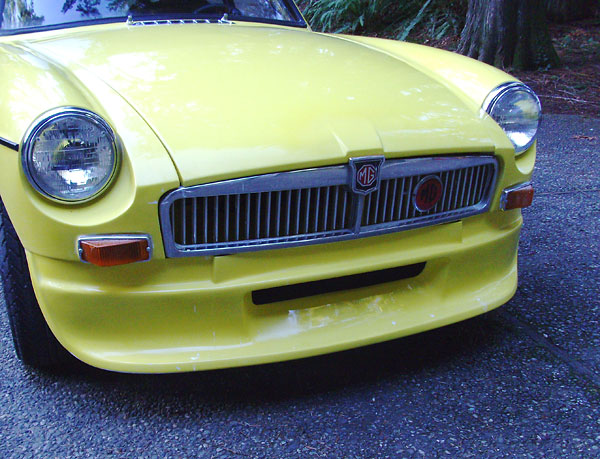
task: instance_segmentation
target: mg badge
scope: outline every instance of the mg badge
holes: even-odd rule
[[[421,212],[425,212],[433,208],[439,201],[442,195],[443,185],[439,177],[433,175],[425,177],[418,183],[414,189],[413,202],[416,209]]]
[[[377,170],[375,166],[371,164],[364,164],[357,170],[356,174],[356,178],[358,185],[362,187],[367,188],[371,187],[375,182],[377,178]]]
[[[368,194],[378,189],[380,181],[380,168],[384,161],[384,157],[372,157],[354,158],[350,159],[350,164],[352,168],[352,172],[353,176],[352,181],[352,189],[354,193],[363,194]]]

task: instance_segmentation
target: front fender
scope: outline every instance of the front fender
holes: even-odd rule
[[[0,68],[6,69],[0,82],[0,136],[19,144],[31,123],[46,111],[63,106],[74,106],[90,110],[102,116],[113,128],[117,134],[122,155],[120,170],[112,185],[100,197],[84,204],[74,205],[54,203],[44,198],[32,188],[22,170],[19,152],[0,145],[0,194],[18,235],[27,251],[48,257],[67,260],[77,260],[76,239],[83,234],[114,233],[149,233],[155,244],[155,257],[164,257],[158,217],[158,201],[164,192],[178,186],[180,182],[175,168],[166,150],[153,132],[137,113],[111,88],[92,74],[82,69],[68,70],[46,56],[39,55],[24,47],[12,44],[2,44],[0,48]]]
[[[392,56],[429,76],[445,86],[457,96],[468,107],[475,113],[492,121],[487,126],[495,131],[497,138],[504,138],[506,147],[512,148],[509,141],[504,132],[486,113],[482,113],[482,105],[486,98],[493,89],[504,83],[518,80],[514,77],[492,66],[459,54],[426,46],[392,40],[358,36],[338,35],[342,39],[352,41]],[[536,155],[536,144],[504,166],[508,174],[515,177],[512,183],[517,183],[522,173],[530,177],[533,171]]]
[[[343,39],[352,41],[388,54],[400,60],[433,78],[445,86],[462,99],[464,103],[476,111],[480,109],[483,102],[491,90],[503,83],[518,80],[512,76],[494,67],[476,60],[451,52],[427,46],[392,40],[358,36],[340,35]]]

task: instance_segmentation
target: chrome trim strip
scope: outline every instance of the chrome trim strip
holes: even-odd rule
[[[380,180],[395,180],[399,189],[401,180],[402,193],[399,197],[398,216],[395,220],[377,224],[377,215],[370,226],[368,217],[365,226],[362,222],[366,196],[349,192],[354,178],[351,164],[261,175],[187,187],[181,187],[165,194],[159,203],[159,214],[166,256],[175,257],[223,255],[247,251],[264,250],[354,239],[453,221],[487,211],[491,203],[498,176],[498,163],[494,156],[489,155],[415,158],[385,161],[380,168]],[[208,206],[207,197],[225,196],[245,194],[248,201],[251,193],[267,193],[272,192],[287,192],[287,223],[290,219],[290,207],[294,207],[291,228],[283,234],[278,233],[276,237],[250,237],[250,204],[246,204],[245,240],[240,241],[212,242],[193,246],[176,244],[171,222],[172,216],[172,204],[178,200],[190,198],[204,198],[204,205]],[[432,210],[421,213],[411,208],[411,197],[404,194],[409,193],[416,177],[457,171],[478,166],[491,166],[492,174],[487,183],[482,179],[480,196],[485,190],[484,186],[489,186],[487,195],[481,197],[480,202],[466,207],[451,210],[450,204],[437,213]],[[302,193],[298,190],[334,186],[344,193],[344,206],[341,225],[333,225],[330,230],[298,235],[300,218]],[[458,173],[458,180],[451,180],[451,187],[459,187],[473,186],[465,174]],[[350,206],[350,221],[345,221],[346,205]],[[291,193],[297,198],[290,202]],[[202,247],[210,244],[210,248]]]
[[[81,241],[104,240],[121,240],[125,239],[132,240],[146,240],[148,244],[149,259],[140,261],[135,263],[141,263],[150,261],[153,255],[154,249],[152,238],[149,234],[108,234],[86,235],[82,235],[77,238],[76,245],[76,251],[80,260],[84,263],[88,264],[90,263],[82,259],[83,250],[81,247]]]
[[[18,152],[19,150],[19,144],[16,143],[2,137],[0,137],[0,145],[11,149]]]
[[[138,20],[133,19],[132,15],[128,15],[126,23],[129,26],[163,25],[184,24],[206,24],[217,23],[230,25],[235,23],[229,20],[229,15],[225,12],[221,18],[184,18],[162,19]]]
[[[162,25],[185,24],[207,24],[220,22],[220,19],[204,19],[206,18],[198,19],[165,19],[143,20],[133,20],[132,16],[127,17],[127,26],[141,26]]]
[[[500,198],[500,202],[499,206],[501,210],[505,211],[508,197],[508,194],[512,192],[532,185],[532,182],[528,181],[528,182],[521,183],[508,188],[505,188],[502,192]]]

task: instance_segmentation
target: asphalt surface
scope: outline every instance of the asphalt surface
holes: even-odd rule
[[[279,364],[193,374],[148,376],[116,374],[89,369],[65,375],[31,370],[21,365],[14,355],[4,306],[0,307],[0,457],[158,456],[201,457],[410,457],[600,457],[600,230],[600,121],[571,116],[547,116],[543,125],[534,180],[537,192],[533,207],[526,210],[520,253],[520,285],[516,296],[505,306],[478,318],[428,333],[347,352]]]

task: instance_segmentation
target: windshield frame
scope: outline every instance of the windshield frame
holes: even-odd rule
[[[224,14],[205,14],[201,15],[190,13],[181,14],[179,13],[165,13],[167,14],[141,15],[117,16],[113,17],[94,19],[88,19],[77,21],[12,29],[0,30],[0,37],[74,28],[96,25],[116,23],[136,23],[158,21],[191,21],[195,19],[201,24],[206,22],[217,23],[224,18]],[[232,14],[227,14],[226,18],[228,22],[235,23],[236,21],[243,22],[250,22],[302,28],[308,28],[308,25],[304,19],[297,6],[293,0],[281,0],[296,19],[295,21],[282,20]]]

